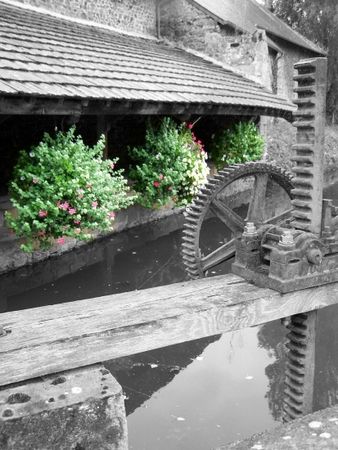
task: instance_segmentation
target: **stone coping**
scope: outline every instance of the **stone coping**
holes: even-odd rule
[[[64,244],[54,246],[50,249],[46,251],[37,251],[30,253],[26,253],[20,250],[19,245],[19,241],[13,234],[9,234],[6,229],[2,228],[3,235],[0,238],[0,274],[15,270],[23,266],[35,263],[49,258],[58,256],[73,249],[86,245],[87,241],[79,241],[74,238],[66,238]],[[109,232],[98,232],[93,234],[93,240],[118,233],[125,230],[141,225],[163,219],[175,214],[181,214],[184,209],[170,206],[152,210],[138,205],[134,205],[124,210],[119,211],[114,222],[114,229]]]
[[[243,441],[230,444],[221,447],[216,450],[246,450],[250,449],[255,450],[333,450],[338,448],[338,405],[307,415],[300,419],[295,420],[285,425],[280,426],[270,431],[255,435]]]

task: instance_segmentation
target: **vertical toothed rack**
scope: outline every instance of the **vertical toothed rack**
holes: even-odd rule
[[[288,354],[285,377],[285,385],[283,403],[283,421],[287,422],[312,412],[313,408],[313,393],[315,365],[315,339],[316,331],[317,311],[292,316],[290,322],[287,326],[289,330],[287,347]]]
[[[294,101],[299,108],[294,114],[295,120],[294,125],[297,129],[297,142],[293,147],[293,154],[292,161],[296,164],[293,168],[294,177],[293,204],[294,228],[312,233],[321,237],[324,161],[324,134],[326,111],[327,58],[317,58],[300,62],[295,65],[296,74],[294,79],[297,83],[295,90],[297,97]],[[286,422],[312,412],[315,364],[315,345],[317,310],[308,313],[292,316],[288,327],[290,331],[288,335],[288,356],[283,404],[283,420]]]
[[[293,147],[293,154],[292,161],[296,162],[292,170],[294,174],[293,207],[294,226],[298,229],[314,233],[319,237],[321,230],[323,179],[323,173],[324,151],[323,152],[325,122],[327,62],[327,58],[317,58],[311,60],[301,61],[294,66],[298,74],[293,78],[297,83],[295,90],[297,97],[294,101],[298,106],[298,110],[294,114],[295,120],[294,125],[297,129],[297,143]]]

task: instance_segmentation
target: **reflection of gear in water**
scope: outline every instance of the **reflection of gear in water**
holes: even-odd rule
[[[279,207],[278,202],[273,203],[271,199],[266,198],[268,181],[273,181],[282,188],[291,200],[292,183],[290,175],[285,171],[273,165],[259,162],[233,165],[222,170],[204,186],[186,211],[182,243],[182,254],[187,273],[192,280],[204,276],[207,271],[224,261],[228,260],[235,255],[235,238],[241,235],[244,231],[245,221],[252,222],[258,225],[267,223],[281,224],[290,214],[289,210],[268,219],[266,215],[266,201],[269,200],[269,208]],[[209,217],[211,212],[231,230],[232,238],[207,255],[202,255],[200,247],[200,236],[203,223]],[[245,220],[229,205],[229,199],[224,192],[230,185],[238,180],[245,180],[246,178],[254,180],[253,192],[249,203],[247,216]],[[235,191],[231,194],[235,198],[241,192]]]

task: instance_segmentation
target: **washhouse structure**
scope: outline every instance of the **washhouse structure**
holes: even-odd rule
[[[184,46],[184,42],[179,43],[164,37],[165,24],[162,18],[164,3],[156,0],[65,1],[61,2],[32,0],[24,1],[0,0],[1,61],[0,82],[0,141],[3,149],[1,157],[1,194],[6,194],[8,181],[17,158],[18,151],[40,141],[43,132],[64,129],[75,123],[88,144],[95,142],[98,135],[105,133],[107,138],[107,154],[120,157],[121,165],[126,164],[126,146],[138,144],[144,135],[146,117],[153,115],[170,115],[184,120],[201,116],[200,128],[211,132],[220,123],[229,122],[233,116],[258,117],[262,115],[290,118],[294,108],[290,101],[273,94],[270,89],[247,77],[226,62]],[[202,132],[202,140],[208,139]]]

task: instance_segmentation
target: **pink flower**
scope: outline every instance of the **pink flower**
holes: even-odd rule
[[[188,129],[192,129],[193,128],[193,124],[192,123],[188,123],[187,125]]]
[[[168,186],[168,190],[171,191],[172,190],[172,186]]]
[[[96,209],[98,205],[98,202],[97,201],[93,201],[91,204],[93,209]]]
[[[160,173],[159,178],[161,181],[164,177],[164,175],[162,174],[161,175]]]
[[[80,225],[81,221],[79,220],[74,220],[74,224],[79,225]]]
[[[154,187],[158,188],[160,186],[160,182],[158,181],[154,181],[153,184]]]
[[[109,212],[108,217],[112,220],[116,219],[115,218],[115,213],[116,212],[113,211]]]
[[[80,234],[81,232],[81,228],[75,228],[74,230],[75,234]]]
[[[202,143],[201,139],[200,141],[199,139],[197,142],[198,145],[201,145]]]
[[[65,243],[65,239],[64,237],[60,237],[56,239],[56,242],[61,245]]]
[[[58,201],[57,204],[57,206],[60,207],[58,208],[63,210],[66,211],[69,207],[69,203],[67,202],[62,202]]]
[[[39,216],[39,217],[43,218],[47,216],[48,214],[49,213],[45,210],[40,210],[38,214]]]
[[[37,235],[40,237],[44,237],[45,235],[45,231],[43,230],[39,230],[41,231],[38,231]]]
[[[39,180],[37,178],[33,178],[32,183],[34,184],[38,184]]]
[[[113,164],[112,162],[110,165],[111,170],[113,170],[115,166],[114,162]]]
[[[68,212],[70,215],[73,215],[78,211],[74,208],[70,208],[69,207]]]

